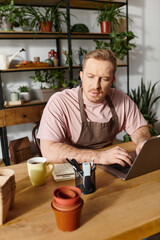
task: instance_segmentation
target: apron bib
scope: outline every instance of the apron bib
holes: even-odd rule
[[[109,121],[104,123],[92,122],[88,122],[86,118],[82,94],[82,87],[80,87],[78,94],[78,98],[82,123],[81,132],[78,141],[73,145],[79,148],[97,149],[112,145],[112,142],[118,132],[118,117],[115,111],[115,109],[113,105],[111,100],[108,95],[106,97],[107,103],[111,110],[112,116],[112,117]]]

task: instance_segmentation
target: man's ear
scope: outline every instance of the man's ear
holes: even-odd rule
[[[112,85],[116,79],[115,76],[114,76],[112,80]]]
[[[82,76],[83,72],[81,70],[79,74],[80,76],[82,82]]]

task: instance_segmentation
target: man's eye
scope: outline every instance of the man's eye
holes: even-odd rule
[[[88,78],[93,78],[93,76],[92,75],[88,75]]]
[[[102,78],[103,81],[109,81],[109,79],[107,78]]]

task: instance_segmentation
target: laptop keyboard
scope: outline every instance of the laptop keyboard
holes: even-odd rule
[[[120,164],[114,164],[110,166],[113,167],[115,169],[120,171],[121,172],[126,174],[129,170],[130,169],[130,165],[126,164],[125,166],[121,166]],[[136,157],[137,156],[135,151],[131,152],[128,154],[131,156],[132,160],[133,162]]]
[[[128,164],[125,166],[124,167],[119,164],[112,164],[114,165],[110,165],[110,166],[119,171],[123,173],[127,173],[129,171],[130,167]]]

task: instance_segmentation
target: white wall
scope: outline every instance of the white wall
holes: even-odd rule
[[[132,18],[133,22],[130,26],[130,30],[134,32],[137,37],[136,41],[137,48],[130,52],[130,89],[135,89],[139,84],[142,77],[145,83],[152,81],[153,84],[160,79],[160,39],[160,27],[159,29],[160,17],[159,13],[160,5],[160,1],[156,0],[152,1],[148,0],[143,1],[135,0],[129,0],[129,16]],[[0,53],[3,52],[8,55],[12,54],[23,47],[28,51],[22,53],[15,59],[20,60],[24,59],[33,60],[33,56],[40,56],[41,61],[46,60],[49,50],[55,48],[55,40],[0,40]],[[4,98],[9,101],[10,91],[17,90],[19,86],[28,83],[32,90],[32,97],[36,97],[34,89],[38,87],[33,84],[33,81],[28,77],[34,74],[33,72],[25,72],[21,73],[10,73],[1,75],[4,81],[3,89],[4,87],[5,93]],[[86,23],[91,33],[92,32],[101,32],[95,21],[96,16],[95,12],[91,11],[72,10],[71,13],[75,15],[77,18],[72,17],[71,24],[78,23]],[[23,125],[19,125],[7,127],[8,137],[11,140],[27,136],[32,140],[31,135],[31,130],[34,124],[27,124]],[[85,40],[75,40],[71,43],[74,50],[75,50],[74,55],[78,64],[78,54],[77,52],[80,45],[89,51],[95,48],[95,44],[91,41]],[[118,87],[126,92],[126,70],[122,68],[117,70],[117,87]],[[158,101],[155,107],[157,114],[158,121],[157,126],[157,130],[160,131],[160,100]],[[63,40],[61,45],[63,49],[67,50],[67,41]],[[156,95],[160,95],[160,83],[156,89]],[[117,137],[122,138],[122,134],[121,134]],[[1,157],[1,148],[0,150],[0,159]]]

